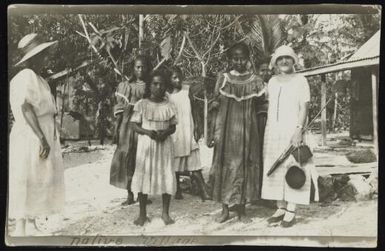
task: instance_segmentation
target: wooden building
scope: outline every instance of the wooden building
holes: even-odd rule
[[[350,137],[372,136],[377,154],[378,150],[377,123],[378,101],[379,71],[380,45],[380,29],[351,56],[343,61],[331,64],[312,68],[300,71],[305,77],[321,75],[321,105],[326,104],[326,74],[334,74],[338,72],[349,70],[351,71],[351,104]],[[321,124],[323,140],[323,144],[326,145],[326,108],[321,115]]]

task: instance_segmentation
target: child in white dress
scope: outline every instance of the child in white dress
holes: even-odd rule
[[[139,216],[133,223],[137,225],[143,226],[145,222],[149,220],[146,213],[147,195],[162,195],[163,206],[162,219],[166,225],[174,223],[174,221],[169,214],[169,210],[171,195],[175,193],[176,188],[175,179],[175,175],[173,167],[173,144],[170,135],[174,133],[177,123],[176,110],[173,104],[165,98],[166,86],[166,77],[160,72],[156,72],[151,75],[150,91],[149,98],[142,99],[135,104],[134,109],[134,113],[131,119],[135,131],[139,134],[138,139],[136,162],[136,168],[133,177],[131,187],[132,192],[138,195],[140,210]]]
[[[171,136],[174,144],[174,166],[176,174],[177,188],[175,199],[183,199],[182,192],[180,186],[180,175],[184,173],[191,173],[191,178],[195,180],[199,190],[202,201],[209,199],[209,197],[204,179],[202,173],[201,161],[200,160],[199,146],[197,142],[198,139],[195,126],[192,107],[191,103],[192,97],[190,97],[189,86],[182,84],[183,78],[183,74],[179,67],[172,67],[170,77],[171,89],[168,95],[169,100],[174,104],[177,110],[178,118],[178,124],[176,127],[176,132]]]

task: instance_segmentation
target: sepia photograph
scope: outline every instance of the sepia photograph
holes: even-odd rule
[[[378,95],[380,69],[381,5],[372,5],[213,5],[38,5],[15,4],[8,6],[8,48],[9,124],[7,213],[5,225],[5,240],[7,246],[157,246],[240,245],[338,247],[377,247],[378,217]]]

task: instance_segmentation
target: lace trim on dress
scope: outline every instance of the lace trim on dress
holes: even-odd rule
[[[164,101],[160,103],[155,103],[148,100],[142,100],[140,105],[141,107],[141,111],[144,118],[150,121],[158,121],[158,122],[171,120],[176,114],[177,113],[175,107],[167,100]]]
[[[258,86],[256,82],[257,80],[256,76],[252,74],[248,79],[241,81],[243,80],[233,80],[229,77],[227,73],[224,74],[224,79],[222,85],[222,86],[219,90],[219,91],[222,95],[227,97],[232,98],[239,102],[242,101],[247,100],[251,98],[258,97],[262,96],[266,91],[266,88],[262,88],[261,90],[258,90]],[[226,88],[227,90],[224,89]]]

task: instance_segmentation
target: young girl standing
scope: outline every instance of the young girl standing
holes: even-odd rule
[[[130,121],[135,103],[143,97],[146,89],[146,83],[151,70],[147,59],[143,56],[139,56],[134,60],[133,71],[133,75],[129,81],[121,82],[118,86],[115,94],[116,94],[117,103],[114,109],[114,114],[116,118],[115,134],[117,146],[112,160],[110,172],[110,184],[118,188],[127,189],[128,195],[127,199],[122,205],[129,205],[134,203],[133,194],[130,189],[132,177],[134,173],[135,169],[137,142],[138,137],[137,134],[133,129]]]
[[[238,43],[229,50],[229,58],[233,69],[219,76],[215,90],[217,97],[218,109],[214,134],[214,152],[213,163],[210,173],[212,179],[213,195],[213,199],[222,203],[222,213],[216,221],[223,222],[229,219],[229,206],[236,205],[239,219],[242,219],[245,214],[245,205],[247,201],[254,201],[260,198],[260,178],[261,165],[259,145],[259,139],[256,104],[257,98],[263,94],[263,80],[258,76],[247,70],[247,64],[249,61],[249,50],[247,45],[243,43]]]
[[[175,132],[177,123],[176,110],[173,104],[165,98],[165,94],[167,86],[165,76],[160,72],[156,72],[151,75],[150,92],[149,98],[141,99],[134,107],[134,113],[131,119],[135,131],[139,134],[136,161],[136,167],[131,186],[132,193],[138,193],[140,212],[139,216],[133,223],[141,226],[147,221],[146,203],[148,195],[162,195],[163,206],[162,219],[166,225],[174,223],[169,214],[169,210],[171,195],[175,193],[176,188],[175,175],[173,167],[173,144],[170,135]]]
[[[180,174],[186,172],[191,172],[191,178],[195,179],[199,187],[201,197],[203,201],[209,199],[201,168],[199,147],[196,141],[197,140],[197,136],[191,104],[192,97],[190,97],[189,86],[183,84],[182,86],[183,74],[179,67],[174,67],[171,71],[171,75],[170,79],[172,88],[168,97],[170,101],[174,104],[177,110],[178,118],[178,124],[176,127],[176,131],[172,136],[174,147],[174,168],[176,172],[177,189],[175,199],[183,199],[182,192],[180,186]]]

